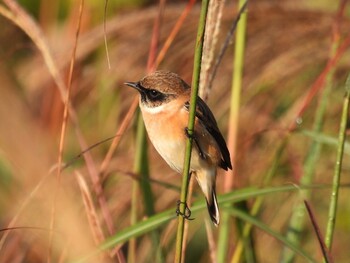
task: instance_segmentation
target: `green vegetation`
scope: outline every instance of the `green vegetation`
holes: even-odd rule
[[[207,101],[225,138],[229,138],[235,177],[231,183],[228,174],[218,170],[217,191],[222,220],[218,229],[209,222],[205,201],[196,184],[189,204],[194,220],[186,222],[176,216],[177,200],[186,198],[188,180],[170,169],[148,142],[141,116],[137,113],[136,92],[124,86],[125,81],[137,81],[153,68],[152,61],[159,62],[158,68],[176,72],[197,90],[199,83],[206,0],[200,3],[173,1],[160,9],[156,1],[108,1],[104,15],[106,2],[93,0],[77,1],[27,1],[2,0],[0,4],[0,98],[0,229],[0,262],[12,262],[19,257],[28,262],[173,262],[176,254],[179,260],[179,241],[185,249],[184,262],[333,262],[348,263],[350,254],[347,248],[350,229],[349,189],[350,151],[348,132],[350,72],[349,53],[350,39],[347,1],[261,1],[250,1],[247,11],[220,63],[212,87],[198,87],[206,90]],[[75,58],[70,97],[69,116],[62,146],[62,162],[71,164],[57,176],[57,164],[70,65],[72,59],[80,7],[83,11]],[[214,62],[243,1],[226,2],[222,15],[222,22],[215,40],[218,44],[214,51]],[[104,39],[106,35],[111,68],[108,68]],[[81,154],[86,148],[114,135],[114,137]],[[323,258],[322,250],[330,253],[330,259]],[[217,21],[209,20],[208,27],[216,26]],[[311,207],[306,211],[304,200]],[[319,227],[319,238],[314,232]]]

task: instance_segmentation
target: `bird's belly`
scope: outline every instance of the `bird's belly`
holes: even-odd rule
[[[184,160],[185,146],[185,141],[183,140],[173,140],[169,138],[153,138],[150,135],[150,139],[152,143],[157,151],[167,163],[170,167],[180,173],[182,173]]]
[[[183,172],[184,161],[186,146],[186,137],[184,134],[183,138],[179,138],[175,139],[170,137],[155,136],[151,133],[149,136],[152,143],[157,151],[171,168],[179,173]],[[203,168],[207,166],[206,161],[202,160],[198,153],[195,149],[195,145],[192,145],[192,150],[190,168],[191,171],[196,171]]]
[[[184,172],[183,171],[184,160],[187,137],[185,134],[185,127],[187,126],[188,116],[187,112],[185,110],[177,112],[179,114],[172,114],[164,112],[162,118],[161,118],[143,111],[143,116],[148,135],[152,143],[157,151],[167,163],[170,167],[180,173]],[[192,150],[190,170],[195,171],[201,169],[207,165],[206,161],[202,160],[197,151],[195,145],[193,145]]]
[[[144,121],[148,135],[153,145],[157,151],[170,167],[178,172],[182,173],[183,168],[186,139],[184,128],[186,127],[184,123],[185,123],[186,119],[182,124],[183,118],[183,113],[181,112],[171,110],[171,104],[164,108],[162,112],[155,114],[151,113],[144,109],[142,112]]]

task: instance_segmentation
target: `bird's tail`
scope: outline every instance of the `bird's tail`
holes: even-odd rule
[[[219,211],[216,194],[215,187],[216,172],[214,169],[213,171],[209,170],[204,170],[200,171],[196,171],[196,177],[198,184],[199,184],[206,199],[208,211],[211,219],[215,226],[218,226],[220,219]]]

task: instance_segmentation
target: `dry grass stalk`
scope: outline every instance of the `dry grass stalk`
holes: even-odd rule
[[[105,157],[104,158],[99,170],[99,174],[100,178],[104,178],[106,172],[114,153],[118,146],[124,133],[129,126],[133,117],[138,106],[139,99],[138,96],[135,96],[131,105],[120,126],[117,132],[116,133],[114,138],[111,144]]]
[[[13,0],[6,0],[4,1],[10,9],[11,13],[11,16],[7,16],[10,20],[20,27],[32,40],[39,50],[44,58],[46,65],[59,89],[62,101],[65,102],[67,95],[66,86],[60,73],[59,72],[45,37],[40,28],[36,23],[26,12],[26,11]],[[94,189],[99,201],[106,224],[111,235],[114,231],[113,221],[110,213],[108,210],[106,198],[104,197],[101,185],[96,168],[90,153],[88,151],[84,156],[91,179],[93,183]],[[76,113],[71,104],[69,104],[69,116],[75,128],[76,134],[82,150],[88,147],[86,142],[79,127],[78,121]]]
[[[167,51],[174,40],[185,20],[192,8],[196,0],[190,0],[181,14],[166,40],[162,48],[158,54],[155,64],[156,69],[164,58]]]
[[[327,64],[321,73],[310,88],[307,94],[306,94],[296,115],[289,127],[289,130],[292,131],[296,128],[298,124],[296,120],[300,119],[305,111],[308,107],[315,96],[323,87],[327,76],[330,71],[333,70],[336,65],[343,56],[344,54],[347,50],[350,45],[350,34],[348,34],[339,47],[335,53],[333,57],[328,60]]]
[[[217,261],[217,250],[216,241],[213,233],[212,222],[207,218],[205,218],[205,225],[208,242],[210,255],[210,259],[212,263],[218,262]]]
[[[103,233],[101,224],[100,224],[98,216],[93,200],[91,193],[87,184],[84,178],[80,172],[76,171],[75,172],[76,180],[77,180],[79,187],[81,191],[82,198],[90,228],[94,239],[95,244],[98,245],[102,243],[105,239],[105,237]]]
[[[38,191],[42,186],[44,182],[44,180],[51,174],[48,174],[40,180],[40,181],[35,187],[28,195],[27,197],[20,206],[16,213],[11,219],[8,225],[7,226],[8,229],[10,229],[16,226],[16,224],[22,212],[26,207],[28,204],[36,194]],[[0,251],[1,251],[5,243],[7,238],[10,233],[10,231],[6,231],[2,236],[0,240]]]
[[[219,37],[221,22],[222,15],[225,2],[224,0],[214,0],[209,2],[209,7],[204,39],[203,50],[202,63],[199,88],[199,96],[205,100],[207,99],[209,92],[210,87],[208,86],[209,82],[210,76],[213,72],[212,71],[216,48]]]
[[[250,24],[248,28],[249,36],[246,71],[244,98],[241,116],[240,152],[237,166],[244,176],[243,181],[253,185],[259,182],[261,173],[269,163],[271,150],[274,146],[273,141],[279,140],[284,136],[272,130],[276,127],[280,129],[279,121],[289,124],[300,104],[295,109],[289,119],[285,116],[294,106],[287,105],[287,109],[277,116],[272,115],[277,112],[278,104],[286,96],[283,92],[293,84],[293,88],[297,93],[288,100],[292,105],[296,101],[303,102],[299,98],[306,93],[317,71],[308,72],[310,65],[322,67],[327,59],[328,50],[324,46],[329,42],[330,12],[321,13],[312,11],[269,8],[254,10],[257,5],[252,5]],[[122,12],[108,22],[107,34],[109,39],[118,41],[118,47],[110,45],[111,58],[117,61],[122,61],[126,68],[116,70],[111,86],[119,85],[127,71],[130,76],[138,76],[144,72],[143,62],[147,57],[148,51],[144,44],[149,42],[151,25],[157,11],[155,7],[123,14]],[[106,180],[104,191],[108,198],[113,216],[122,227],[126,225],[128,202],[127,194],[129,182],[114,172],[121,167],[128,172],[131,157],[124,152],[125,147],[130,146],[130,142],[125,141],[125,145],[120,143],[122,154],[113,160],[112,167],[113,175]],[[33,98],[32,87],[39,87],[35,90],[41,95],[51,78],[39,55],[32,53],[26,61],[16,61],[17,65],[9,69],[21,85],[10,87],[22,89],[25,97]],[[182,27],[166,58],[161,67],[176,71],[184,77],[190,70],[191,50],[192,41],[194,32],[196,12],[196,7],[192,15],[185,21],[191,25]],[[85,64],[85,59],[96,53],[98,47],[103,45],[103,27],[99,25],[91,29],[82,36],[77,55],[77,61],[85,71],[90,65]],[[214,89],[210,101],[220,126],[225,128],[227,112],[227,89]],[[61,55],[55,62],[61,72],[68,67],[72,48],[68,40],[53,51]],[[183,10],[174,5],[166,9],[163,32],[170,32],[172,26]],[[88,92],[93,91],[102,78],[97,66],[81,79],[77,74],[77,82],[89,81]],[[151,151],[151,159],[154,177],[171,181],[171,177],[164,178],[164,170],[168,171],[155,152]],[[220,78],[216,78],[217,87],[224,87],[229,81],[231,63],[223,62],[220,71]],[[162,247],[172,248],[173,220],[161,235]],[[171,205],[171,201],[165,203],[162,199],[165,194],[169,200],[175,197],[175,193],[170,193],[162,188],[157,197],[157,210],[164,209]],[[142,46],[134,39],[127,26],[133,27],[143,24],[138,29],[144,37]],[[258,236],[258,250],[267,251],[275,241],[263,242],[269,239]],[[335,76],[336,80],[341,79],[343,73],[348,67],[348,61],[341,60]],[[130,106],[129,101],[123,101],[116,109],[121,112],[127,112]],[[28,75],[17,74],[23,65],[30,65],[32,72]],[[26,173],[17,173],[16,168],[14,177],[22,183],[26,175],[30,173],[26,166]],[[271,203],[267,202],[266,207],[261,216],[265,219],[271,212]],[[79,102],[83,101],[81,108],[93,108],[91,101],[78,98]],[[12,13],[2,4],[0,8],[0,13],[11,17]],[[133,45],[132,57],[119,47]],[[26,231],[16,231],[16,237],[27,241]],[[327,162],[321,162],[318,172],[323,176],[327,173],[327,169],[322,170]],[[223,27],[228,28],[230,19],[225,11]],[[313,102],[308,107],[308,112],[303,124],[308,125],[307,119],[313,108]],[[2,142],[14,137],[1,131]],[[304,70],[308,79],[302,83],[299,79]],[[5,213],[6,218],[15,219],[11,210]],[[5,245],[15,245],[11,234]],[[284,216],[289,212],[285,204],[277,204],[282,206]],[[147,251],[143,251],[144,247],[139,247],[140,256],[147,255]],[[123,97],[127,92],[121,89],[121,97],[129,100],[134,97]],[[81,199],[78,188],[74,187],[70,193],[77,191],[76,195]],[[72,179],[67,172],[62,183]],[[287,157],[282,167],[288,167],[290,161]],[[279,225],[284,223],[283,218],[276,216]],[[12,148],[5,148],[5,160],[11,154],[6,152]],[[24,193],[29,193],[33,187],[26,186]],[[151,247],[146,237],[141,243]],[[334,117],[338,110],[334,106],[331,113]],[[335,128],[331,125],[327,125],[327,132]],[[56,149],[48,154],[56,157]],[[291,43],[290,48],[286,49],[284,43]],[[56,28],[52,27],[51,33],[57,34]],[[20,158],[15,161],[25,167]],[[16,198],[22,200],[20,193],[16,193]],[[334,89],[334,97],[338,95],[338,89]],[[31,107],[35,106],[31,100],[27,103]],[[96,153],[96,160],[104,158]],[[291,151],[300,145],[291,145]],[[76,151],[74,143],[69,148]],[[219,176],[218,184],[225,178]],[[15,226],[20,226],[22,216]],[[342,28],[342,36],[348,33]],[[49,166],[55,162],[55,158],[49,162]],[[66,258],[72,258],[68,250]],[[290,181],[291,173],[285,175]],[[192,227],[188,237],[191,241]],[[47,170],[36,175],[45,175]],[[29,226],[36,221],[27,221]],[[101,65],[100,61],[93,60],[96,64]],[[272,44],[275,52],[270,52]],[[7,203],[14,201],[8,197]],[[269,39],[263,36],[269,33]],[[32,153],[38,153],[33,147]],[[82,207],[79,201],[77,209]],[[90,231],[84,231],[89,237]],[[6,56],[13,63],[11,56]],[[96,131],[93,136],[100,136]],[[28,130],[23,121],[22,126]],[[80,218],[80,222],[88,221]],[[286,28],[290,34],[285,34]],[[114,114],[110,119],[115,120]],[[182,51],[178,55],[175,51]],[[24,148],[31,144],[24,144]],[[154,188],[161,188],[154,184]],[[249,156],[249,165],[246,160]],[[282,182],[277,179],[275,183]],[[88,224],[85,229],[89,230]]]
[[[51,262],[51,253],[53,236],[53,232],[55,224],[56,208],[56,202],[58,197],[58,193],[60,188],[61,178],[61,171],[60,167],[62,166],[63,151],[66,133],[67,124],[68,120],[68,114],[70,102],[70,98],[72,82],[77,47],[80,30],[82,15],[83,14],[84,0],[80,0],[79,10],[78,23],[77,25],[75,39],[72,54],[67,84],[67,90],[64,105],[63,119],[62,121],[60,139],[59,145],[58,160],[58,167],[56,176],[57,180],[57,185],[55,189],[52,207],[51,219],[50,226],[49,249],[48,258],[48,262]]]

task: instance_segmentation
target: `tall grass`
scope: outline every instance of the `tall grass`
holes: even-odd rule
[[[346,136],[346,132],[348,120],[349,111],[350,95],[350,74],[345,85],[345,93],[342,111],[340,126],[339,130],[339,134],[336,163],[335,164],[333,180],[332,187],[332,191],[330,199],[328,218],[327,229],[325,239],[325,243],[329,250],[331,250],[333,242],[335,226],[339,195],[340,185],[340,179],[342,170],[342,166],[344,155],[344,148]]]
[[[234,186],[234,181],[237,174],[235,166],[237,153],[237,145],[239,126],[239,117],[243,78],[244,68],[245,46],[246,37],[247,15],[247,1],[240,1],[238,3],[238,7],[240,10],[244,9],[243,13],[240,16],[237,27],[235,46],[234,52],[231,95],[230,106],[229,126],[228,139],[228,146],[231,156],[231,160],[233,164],[233,170],[227,171],[224,186],[225,193],[232,190]],[[218,262],[227,262],[227,252],[229,244],[229,238],[231,230],[231,216],[224,211],[218,240]]]
[[[190,168],[192,148],[192,137],[191,137],[194,133],[194,129],[196,109],[196,105],[198,94],[200,77],[204,35],[205,31],[206,20],[208,9],[209,4],[209,0],[202,1],[201,10],[196,41],[196,42],[192,80],[191,91],[190,106],[189,111],[188,130],[189,138],[187,139],[184,163],[183,174],[179,207],[179,211],[181,215],[186,215],[187,198],[189,181],[190,177]],[[176,237],[176,244],[175,257],[174,262],[179,263],[183,262],[182,256],[182,251],[185,244],[184,236],[185,216],[178,216],[178,225]]]
[[[333,86],[334,69],[327,74],[327,77],[324,90],[320,99],[320,102],[316,112],[313,126],[313,130],[316,134],[321,133],[323,129],[328,102]],[[320,156],[322,144],[315,140],[311,144],[303,166],[303,175],[299,182],[303,185],[307,185],[312,184],[314,178],[314,174],[317,166],[317,162]],[[296,244],[300,244],[301,236],[297,234],[303,231],[305,224],[305,214],[306,214],[304,202],[301,202],[294,207],[290,222],[286,236],[290,241]],[[341,2],[339,6],[337,15],[334,20],[332,30],[332,42],[330,50],[330,60],[334,57],[339,46],[340,37],[339,36],[340,32],[339,31],[340,24],[344,10],[345,2]],[[293,262],[295,259],[295,254],[287,248],[283,250],[281,257],[281,262]],[[307,200],[311,198],[312,191],[301,191],[301,200]]]
[[[133,0],[133,6],[108,1],[105,27],[103,14],[104,4],[97,1],[85,1],[81,13],[80,35],[76,37],[79,3],[53,0],[51,7],[42,2],[4,0],[0,5],[1,24],[0,41],[0,211],[1,232],[0,249],[0,262],[12,262],[20,257],[26,262],[47,262],[48,258],[53,262],[173,262],[175,257],[178,262],[322,262],[320,243],[307,221],[300,220],[301,212],[306,212],[302,199],[308,199],[310,219],[321,237],[324,231],[327,245],[334,262],[349,262],[350,256],[347,246],[348,231],[347,177],[349,153],[346,135],[350,80],[346,80],[346,95],[344,99],[343,84],[348,73],[350,36],[347,29],[350,22],[345,12],[347,0],[342,1],[336,14],[332,11],[338,3],[324,1],[325,9],[321,9],[319,1],[298,2],[298,10],[282,1],[260,1],[250,2],[248,15],[239,21],[240,28],[232,42],[226,42],[227,53],[213,49],[211,62],[222,56],[210,85],[208,103],[216,118],[221,131],[228,130],[227,136],[234,162],[235,183],[226,175],[217,177],[217,191],[220,211],[224,216],[219,229],[204,226],[207,214],[205,201],[194,186],[190,209],[195,220],[187,221],[188,227],[185,237],[181,240],[184,219],[175,215],[176,200],[186,201],[188,168],[182,178],[184,187],[180,190],[181,176],[175,174],[148,144],[141,117],[136,113],[137,103],[136,93],[122,86],[125,81],[135,81],[156,68],[174,70],[192,85],[194,101],[198,82],[205,14],[208,1],[195,4],[193,0],[184,5],[178,2],[144,5]],[[223,9],[220,30],[213,35],[218,46],[222,45],[238,9],[228,2]],[[61,171],[59,185],[55,177],[60,151],[62,164],[70,164]],[[337,25],[338,38],[330,44],[330,26]],[[289,226],[296,227],[300,233],[285,234]],[[231,102],[228,85],[233,80],[234,94]],[[50,229],[50,212],[55,210],[54,223]],[[61,126],[65,138],[59,147]],[[105,40],[108,44],[109,64],[106,57]],[[68,119],[61,122],[65,106]],[[243,201],[246,209],[238,209],[237,204]],[[104,139],[114,134],[113,142]],[[334,179],[331,187],[329,178],[332,173]],[[235,221],[240,221],[240,229],[236,227]],[[178,235],[175,228],[180,221]],[[195,102],[191,101],[192,115]],[[55,191],[58,197],[53,205]],[[329,56],[330,45],[334,48]]]
[[[303,175],[299,182],[303,185],[310,185],[313,181],[318,159],[319,159],[322,147],[321,143],[317,141],[313,141],[310,146],[303,166]],[[305,209],[304,202],[300,202],[294,207],[286,236],[286,238],[295,244],[300,244],[301,236],[296,233],[302,232],[305,226],[305,217],[306,213]],[[333,85],[333,79],[334,69],[327,74],[327,79],[324,90],[320,99],[319,105],[315,114],[315,118],[313,126],[313,131],[316,133],[321,133],[324,125],[324,121],[329,98]],[[333,31],[332,44],[330,54],[330,58],[334,57],[336,51],[339,46],[339,29],[340,15],[338,15],[333,24]],[[286,247],[281,254],[281,262],[294,262],[295,254]],[[311,196],[311,191],[302,191],[300,200],[308,200]]]

